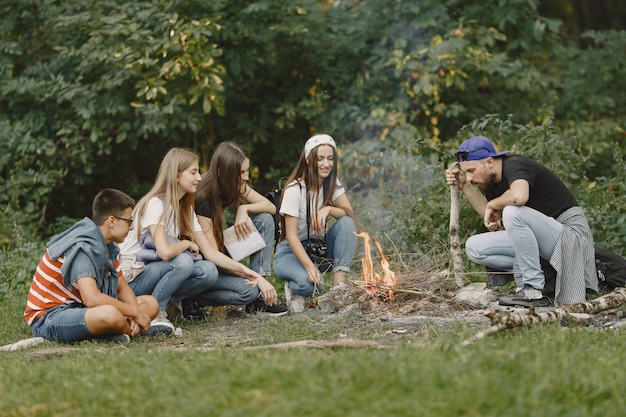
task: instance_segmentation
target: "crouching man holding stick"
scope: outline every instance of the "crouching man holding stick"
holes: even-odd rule
[[[564,183],[550,170],[529,158],[519,155],[509,155],[509,151],[497,152],[492,142],[484,137],[476,136],[462,142],[455,155],[461,168],[446,169],[446,180],[449,186],[458,182],[459,187],[477,213],[483,217],[485,226],[490,232],[478,234],[469,238],[466,243],[466,253],[473,262],[501,271],[512,271],[517,287],[515,294],[499,298],[500,305],[519,306],[549,306],[553,301],[543,293],[546,279],[541,266],[541,258],[547,261],[556,272],[555,301],[557,305],[585,302],[587,289],[597,292],[598,284],[595,268],[594,243],[591,231],[583,210]]]

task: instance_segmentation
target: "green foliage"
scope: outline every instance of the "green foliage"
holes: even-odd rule
[[[222,53],[213,40],[220,27],[210,16],[184,16],[177,2],[119,2],[111,0],[89,4],[70,2],[38,2],[20,0],[4,5],[0,46],[4,53],[0,68],[2,92],[0,103],[2,131],[0,169],[2,173],[3,206],[10,212],[20,212],[21,223],[38,225],[62,215],[88,215],[91,199],[100,188],[112,182],[134,194],[140,186],[135,178],[143,176],[135,163],[138,155],[150,155],[155,159],[161,158],[161,148],[150,143],[170,137],[169,146],[190,144],[202,134],[208,115],[224,113],[223,67],[216,61]],[[70,196],[81,209],[68,213]],[[91,192],[77,195],[76,187],[83,187]],[[151,165],[147,177],[155,175]]]
[[[367,232],[381,241],[391,240],[396,250],[403,254],[417,253],[430,258],[432,268],[447,268],[450,195],[444,179],[444,170],[453,160],[453,154],[459,142],[473,135],[483,135],[493,139],[500,148],[528,156],[547,166],[566,183],[587,213],[597,245],[622,252],[621,248],[626,240],[626,219],[621,208],[626,180],[626,169],[611,177],[593,177],[597,170],[594,143],[581,141],[554,125],[551,119],[542,124],[516,124],[510,116],[502,120],[498,115],[488,115],[461,128],[456,138],[448,147],[419,145],[414,148],[394,148],[375,140],[362,140],[344,148],[342,154],[343,177],[355,202],[355,210]],[[473,234],[486,231],[480,218],[461,196],[461,241]],[[619,149],[614,156],[615,165],[625,166]],[[385,250],[391,253],[391,246],[385,242]]]
[[[31,283],[36,267],[44,252],[45,248],[43,244],[30,241],[23,241],[21,240],[10,245],[10,248],[0,249],[0,275],[2,278],[0,281],[0,300],[4,300],[5,297],[12,296],[24,297],[22,305],[25,301],[25,296]]]
[[[622,179],[623,166],[613,162],[614,148],[624,149],[624,31],[589,31],[579,39],[565,38],[559,21],[540,16],[538,0],[511,0],[494,2],[381,0],[351,1],[304,0],[296,4],[276,0],[207,2],[174,0],[87,2],[17,0],[0,5],[0,178],[0,245],[11,241],[16,227],[33,229],[47,239],[49,226],[59,217],[79,218],[90,215],[91,200],[101,187],[114,186],[139,199],[151,185],[161,158],[172,145],[198,149],[205,167],[216,143],[233,139],[251,150],[255,187],[265,192],[290,171],[308,135],[325,130],[338,139],[349,184],[359,197],[359,189],[380,192],[354,204],[364,210],[364,224],[383,225],[394,240],[404,233],[415,233],[407,242],[412,251],[430,234],[441,238],[447,228],[447,189],[437,180],[452,150],[471,126],[495,129],[487,114],[507,115],[499,141],[545,159],[557,169],[567,165],[573,186],[583,194],[591,182],[604,177],[609,185]],[[371,208],[373,198],[385,210],[390,200],[405,211],[379,222],[380,208]],[[535,129],[543,127],[554,131],[565,146],[552,148],[558,141]],[[603,223],[620,224],[610,213]],[[584,159],[569,157],[571,151],[580,152]],[[386,196],[385,187],[402,197]],[[509,126],[527,126],[528,133]]]

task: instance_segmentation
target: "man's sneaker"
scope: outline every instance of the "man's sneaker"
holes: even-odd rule
[[[277,317],[282,316],[288,313],[287,306],[283,303],[279,303],[272,305],[266,305],[262,298],[258,298],[252,303],[246,305],[246,312],[252,314],[257,314],[266,316]]]
[[[171,322],[167,319],[167,315],[164,309],[160,309],[158,314],[155,319],[152,320],[150,328],[144,332],[141,333],[142,336],[150,336],[154,335],[161,334],[168,336],[174,332],[175,328]]]
[[[286,281],[284,285],[287,308],[290,313],[300,313],[304,312],[305,308],[305,302],[304,297],[291,291]]]
[[[117,334],[115,335],[109,335],[98,337],[96,340],[100,342],[106,343],[119,344],[128,344],[130,341],[130,336],[126,334]]]
[[[512,295],[500,297],[499,302],[500,305],[504,306],[545,307],[552,306],[551,300],[547,297],[543,295],[541,290],[536,289],[528,285],[524,285],[524,287],[516,292]]]

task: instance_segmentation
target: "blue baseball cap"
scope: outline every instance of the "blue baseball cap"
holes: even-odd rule
[[[455,155],[458,162],[481,160],[490,157],[499,157],[507,154],[511,151],[496,152],[494,145],[488,138],[481,136],[474,136],[464,141],[459,147]]]

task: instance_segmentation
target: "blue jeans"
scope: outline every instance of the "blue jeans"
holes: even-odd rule
[[[175,304],[186,298],[192,297],[209,289],[218,279],[218,269],[212,262],[204,260],[194,261],[188,253],[182,253],[168,261],[157,261],[146,264],[144,269],[129,285],[136,295],[152,295],[157,299],[160,308],[164,309],[169,301]]]
[[[247,280],[244,278],[219,273],[218,279],[213,283],[209,289],[198,295],[193,298],[200,307],[224,305],[246,305],[252,303],[258,298],[260,293],[258,287],[249,285]]]
[[[31,329],[34,337],[42,337],[46,339],[62,343],[68,343],[96,338],[88,331],[85,321],[85,316],[87,309],[85,305],[78,303],[71,303],[73,304],[59,306],[52,309],[32,323]]]
[[[538,289],[543,289],[545,282],[545,277],[540,264],[540,257],[550,261],[563,227],[564,226],[553,218],[526,206],[510,206],[504,207],[502,217],[505,230],[501,231],[484,233],[472,236],[466,241],[466,253],[471,260],[479,264],[503,271],[513,271],[518,287],[526,284]]]
[[[255,226],[263,238],[266,244],[266,247],[255,253],[250,256],[250,268],[261,275],[267,277],[271,275],[271,267],[272,253],[274,248],[275,226],[274,217],[268,213],[258,213],[250,216]]]
[[[342,271],[349,272],[356,247],[356,226],[352,218],[348,216],[343,216],[337,219],[326,235],[326,242],[328,251],[328,255],[333,266],[332,272]],[[307,296],[311,294],[315,291],[319,292],[323,292],[323,283],[316,288],[313,284],[308,281],[306,269],[301,264],[293,253],[287,241],[283,240],[277,245],[274,260],[274,271],[277,277],[282,280],[287,282],[292,292],[300,295]],[[303,241],[303,245],[306,247],[307,241]]]
[[[247,280],[243,278],[229,275],[219,272],[216,267],[216,279],[212,280],[210,285],[202,291],[191,296],[186,295],[181,298],[189,298],[201,307],[209,306],[230,305],[246,305],[255,301],[259,296],[259,291],[257,286],[248,285]],[[266,247],[255,253],[250,256],[250,268],[261,275],[266,277],[271,275],[271,260],[274,242],[274,232],[275,228],[274,219],[272,215],[268,213],[258,213],[250,216],[254,224],[266,243]]]

